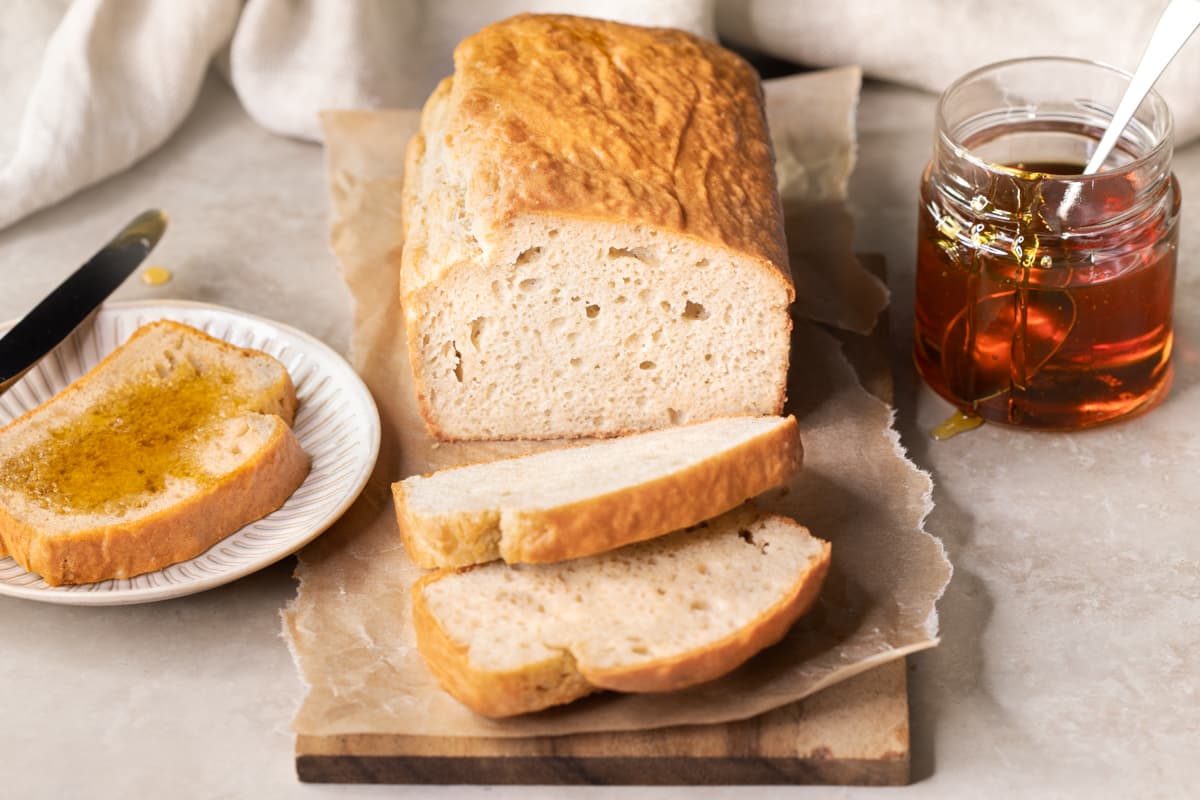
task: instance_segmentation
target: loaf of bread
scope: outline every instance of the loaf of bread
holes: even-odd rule
[[[685,33],[567,16],[522,15],[485,28],[457,46],[454,76],[443,81],[425,105],[419,133],[409,144],[404,187],[404,234],[401,287],[410,358],[422,413],[433,435],[449,440],[608,436],[735,414],[780,414],[784,400],[793,291],[758,76],[738,55]]]
[[[492,462],[446,469],[427,476],[415,476],[392,485],[399,526],[409,557],[425,568],[461,566],[501,559],[510,562],[553,562],[594,554],[684,528],[716,516],[790,479],[802,460],[800,440],[795,417],[731,417]]]
[[[459,570],[428,573],[412,589],[415,633],[421,655],[444,689],[478,713],[494,717],[510,716],[566,703],[602,688],[626,692],[659,692],[680,689],[720,677],[779,639],[815,601],[828,568],[830,547],[787,518],[759,513],[747,505],[695,528],[599,555],[552,565],[506,565],[500,562]]]
[[[22,567],[53,585],[130,577],[194,557],[227,535],[278,508],[306,477],[310,464],[290,427],[297,406],[294,387],[285,367],[265,353],[235,347],[182,324],[164,321],[147,325],[66,390],[0,429],[0,541]]]

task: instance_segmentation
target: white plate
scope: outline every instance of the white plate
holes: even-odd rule
[[[263,350],[283,362],[293,379],[299,403],[293,430],[311,461],[311,470],[304,482],[280,509],[234,533],[194,559],[134,578],[53,588],[9,558],[0,559],[0,594],[47,602],[78,605],[122,605],[173,598],[213,588],[259,570],[298,550],[337,520],[360,494],[375,464],[380,444],[380,422],[374,402],[362,380],[336,352],[307,334],[290,327],[219,306],[183,301],[109,303],[0,398],[0,426],[42,403],[80,377],[142,325],[162,318],[186,323],[233,344]],[[0,324],[0,335],[16,323]]]

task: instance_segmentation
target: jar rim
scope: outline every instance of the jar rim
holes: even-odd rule
[[[946,87],[939,97],[935,114],[935,122],[938,133],[956,152],[958,156],[985,170],[1012,176],[1029,175],[1028,171],[986,160],[976,155],[952,130],[947,118],[946,107],[948,101],[954,93],[969,82],[994,71],[1009,67],[1040,62],[1057,63],[1099,68],[1119,76],[1127,82],[1132,81],[1133,75],[1128,71],[1099,60],[1051,55],[1019,57],[990,63],[974,69],[961,76]],[[1109,168],[1091,175],[1044,173],[1051,179],[1061,181],[1079,181],[1094,180],[1099,177],[1117,176],[1135,172],[1162,157],[1163,151],[1172,148],[1174,121],[1169,106],[1156,89],[1151,88],[1143,102],[1152,102],[1156,118],[1160,113],[1163,120],[1162,132],[1157,141],[1144,153],[1117,167]]]

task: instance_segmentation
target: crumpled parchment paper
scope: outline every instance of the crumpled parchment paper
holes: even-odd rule
[[[298,597],[284,613],[284,631],[308,691],[293,723],[298,734],[372,733],[480,736],[530,736],[718,722],[744,718],[794,701],[871,667],[937,643],[936,603],[951,574],[941,544],[921,529],[931,505],[931,479],[904,458],[887,404],[865,389],[835,336],[816,322],[858,334],[869,332],[887,303],[886,287],[852,257],[852,222],[842,200],[854,157],[854,116],[860,80],[858,69],[844,68],[767,82],[768,115],[776,150],[797,294],[787,411],[798,416],[804,445],[804,468],[789,485],[760,498],[760,506],[792,516],[833,545],[832,569],[817,605],[782,641],[725,678],[681,692],[653,695],[600,694],[558,709],[497,722],[477,716],[442,691],[419,659],[411,627],[408,592],[419,571],[406,558],[396,527],[389,490],[391,481],[447,465],[489,459],[549,445],[523,442],[440,444],[428,437],[416,407],[399,303],[400,201],[404,144],[418,125],[416,111],[327,112],[323,117],[333,208],[332,242],[356,305],[351,361],[373,391],[382,418],[383,440],[378,466],[363,496],[340,522],[300,554]]]

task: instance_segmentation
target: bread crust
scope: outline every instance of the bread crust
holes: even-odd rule
[[[445,690],[477,713],[490,717],[506,717],[567,703],[599,690],[579,672],[572,653],[557,649],[552,657],[509,672],[495,672],[476,667],[468,657],[468,647],[453,640],[430,611],[423,592],[425,586],[450,574],[471,569],[465,569],[426,573],[412,586],[412,614],[418,648],[427,666]]]
[[[502,531],[501,556],[507,562],[549,563],[596,554],[687,527],[715,517],[768,490],[786,482],[800,468],[803,452],[796,419],[789,415],[784,424],[738,447],[647,483],[557,508],[517,512],[504,521],[511,529]]]
[[[567,15],[522,14],[494,24],[463,40],[454,51],[454,82],[443,81],[425,105],[420,136],[443,136],[456,162],[469,168],[465,213],[473,217],[472,231],[486,239],[499,236],[514,219],[525,214],[622,222],[685,236],[754,260],[780,280],[794,297],[760,79],[748,62],[725,48],[676,29],[643,27]],[[406,296],[439,279],[455,265],[439,258],[419,259],[405,256],[401,279]],[[430,123],[434,113],[446,113],[444,129]],[[406,169],[406,183],[417,179],[413,169]]]
[[[12,556],[25,570],[41,575],[49,585],[90,583],[113,578],[128,578],[193,558],[250,522],[275,511],[298,488],[309,472],[309,461],[290,427],[280,419],[266,446],[236,470],[179,503],[132,522],[86,529],[68,534],[47,534],[15,518],[0,505],[0,534]]]
[[[445,553],[476,556],[471,563],[494,559],[485,556],[492,542],[499,542],[499,556],[509,563],[549,563],[587,556],[655,537],[711,519],[786,481],[801,467],[803,452],[797,421],[790,415],[782,424],[731,449],[654,480],[557,507],[503,512],[498,509],[434,518],[415,515],[409,507],[404,482],[392,484],[399,533],[411,560],[423,569],[463,565],[463,560],[448,560]],[[586,445],[572,445],[562,449],[586,448]]]
[[[473,568],[427,572],[413,585],[412,600],[416,640],[423,660],[445,690],[474,711],[487,717],[504,717],[536,711],[572,701],[601,689],[643,693],[676,691],[721,677],[742,665],[755,654],[782,639],[793,624],[812,607],[820,593],[831,559],[831,545],[820,540],[820,549],[809,560],[788,591],[764,613],[739,630],[708,645],[671,658],[660,659],[620,669],[598,669],[577,661],[569,650],[557,650],[554,658],[525,665],[519,669],[501,672],[484,669],[471,662],[467,645],[453,640],[431,612],[424,598],[425,586]],[[797,524],[776,515],[766,515],[771,518]]]
[[[450,524],[438,525],[415,516],[409,510],[407,493],[399,483],[394,483],[392,489],[400,536],[406,552],[413,563],[427,569],[451,566],[464,566],[468,563],[480,563],[495,559],[489,553],[501,536],[500,513],[494,509],[462,514]],[[478,556],[464,563],[459,559],[447,564],[446,553],[456,553],[467,559],[470,552]]]

